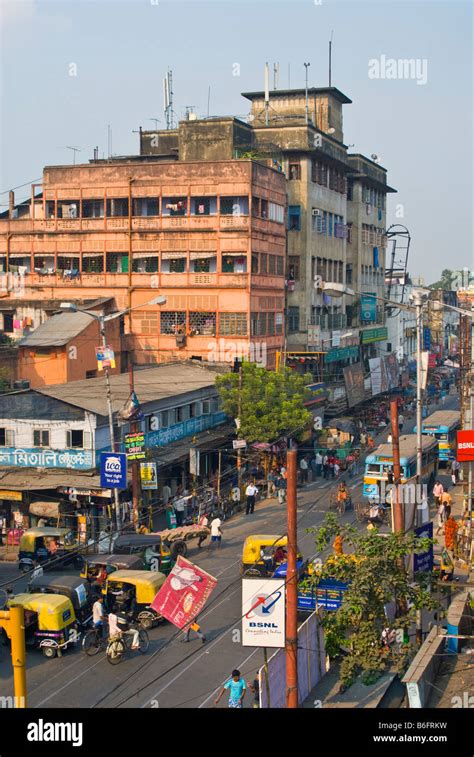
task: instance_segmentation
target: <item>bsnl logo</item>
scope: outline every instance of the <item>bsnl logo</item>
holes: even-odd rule
[[[252,601],[252,604],[249,610],[245,616],[248,620],[255,617],[261,617],[263,622],[259,622],[251,620],[249,623],[249,628],[278,628],[277,624],[273,623],[269,620],[265,620],[269,614],[271,615],[275,606],[282,596],[281,590],[268,595],[264,594],[256,595]]]

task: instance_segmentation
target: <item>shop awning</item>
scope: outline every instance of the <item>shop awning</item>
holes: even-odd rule
[[[189,459],[189,451],[192,437],[186,437],[186,438],[167,445],[165,448],[150,449],[148,460],[156,462],[158,468],[163,468]],[[214,447],[218,442],[229,440],[235,433],[235,426],[226,424],[213,430],[201,432],[195,435],[195,446],[202,451]]]
[[[17,468],[2,468],[0,471],[0,500],[2,490],[25,491],[35,491],[53,489],[60,487],[91,489],[101,489],[100,480],[100,476],[95,470],[90,472],[82,472],[63,469],[50,469],[41,471],[35,468],[30,469],[26,468],[20,470]]]

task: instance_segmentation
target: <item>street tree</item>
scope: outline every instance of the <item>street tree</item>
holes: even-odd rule
[[[276,372],[265,369],[252,362],[243,362],[241,369],[242,374],[239,387],[239,373],[228,373],[215,378],[224,413],[240,421],[239,436],[250,442],[271,442],[286,434],[297,439],[308,426],[312,418],[311,414],[303,404],[312,396],[305,386],[313,380],[310,374],[303,376],[286,368]]]
[[[351,526],[340,524],[334,514],[328,514],[322,527],[307,530],[314,534],[317,551],[323,551],[335,536],[341,535],[346,554],[341,557],[334,556],[325,562],[321,570],[305,579],[307,585],[315,587],[321,578],[334,578],[348,584],[342,604],[338,610],[326,613],[323,620],[327,653],[332,657],[341,658],[340,671],[340,682],[343,687],[350,686],[359,675],[365,684],[372,683],[389,670],[403,672],[414,655],[415,645],[409,642],[409,632],[413,629],[417,611],[421,609],[436,610],[440,604],[429,591],[431,574],[419,573],[414,580],[407,569],[408,559],[414,553],[425,552],[434,541],[426,538],[417,538],[414,533],[396,533],[380,534],[378,529],[361,533]],[[382,631],[390,629],[392,642],[389,646],[382,643]],[[389,620],[390,604],[395,612],[395,617]]]
[[[440,279],[429,286],[430,289],[441,289],[447,291],[451,291],[455,275],[452,270],[448,269],[444,269],[441,274]]]

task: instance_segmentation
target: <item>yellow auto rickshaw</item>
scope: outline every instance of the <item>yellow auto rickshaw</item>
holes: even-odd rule
[[[288,540],[286,536],[257,534],[248,536],[244,542],[240,572],[246,576],[270,576],[283,577],[286,573],[286,569]],[[302,564],[302,556],[298,551],[297,560],[297,566],[299,570]]]
[[[23,572],[28,572],[40,564],[46,569],[63,569],[67,565],[73,564],[76,568],[82,566],[82,560],[78,552],[78,544],[69,528],[37,527],[26,530],[21,537],[18,559],[19,569]]]
[[[77,622],[72,602],[68,597],[58,594],[36,593],[26,593],[13,596],[7,603],[7,607],[22,606],[24,610],[25,624],[25,639],[27,646],[39,647],[45,657],[50,658],[62,655],[62,651],[79,640],[80,636],[77,630]]]
[[[163,619],[150,605],[166,579],[164,574],[156,571],[138,570],[119,570],[110,574],[105,581],[102,590],[107,611],[119,610],[138,622],[145,629],[150,629]]]

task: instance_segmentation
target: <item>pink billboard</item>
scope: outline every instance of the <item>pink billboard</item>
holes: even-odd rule
[[[179,556],[176,563],[151,604],[153,609],[170,622],[179,628],[184,628],[200,613],[217,584],[217,579],[183,557]]]

